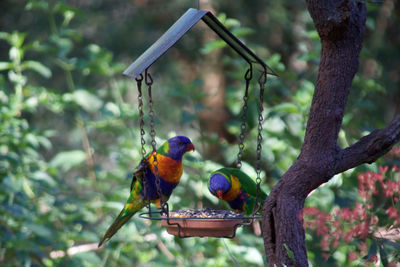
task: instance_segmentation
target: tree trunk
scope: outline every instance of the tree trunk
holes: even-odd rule
[[[341,125],[347,98],[353,78],[358,69],[359,61],[359,56],[362,46],[365,28],[366,10],[364,3],[347,0],[307,0],[307,6],[321,39],[322,47],[320,65],[303,145],[299,157],[289,170],[284,174],[264,203],[262,225],[266,256],[270,266],[308,266],[302,215],[305,199],[311,191],[328,181],[336,174],[363,163],[372,162],[388,151],[400,138],[400,114],[385,129],[376,131],[365,137],[355,144],[345,149],[341,149],[337,144],[338,135]],[[294,258],[289,257],[291,253],[287,250],[293,252]]]

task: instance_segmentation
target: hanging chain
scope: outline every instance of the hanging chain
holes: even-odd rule
[[[156,149],[157,151],[155,136],[156,136],[154,124],[154,112],[153,108],[152,89],[153,80],[150,74],[146,68],[145,73],[145,82],[148,87],[148,92],[149,100],[148,98],[149,107],[150,129],[151,143],[152,147],[153,163],[157,193],[160,199],[160,205],[163,213],[164,210],[165,202],[164,196],[162,193],[161,189],[159,173],[157,156]]]
[[[143,76],[141,73],[140,76],[135,79],[137,83],[138,93],[138,99],[139,121],[140,130],[141,142],[141,150],[142,160],[139,166],[139,168],[143,168],[143,177],[142,181],[143,185],[143,190],[144,200],[147,204],[148,210],[150,210],[150,198],[147,197],[148,189],[148,185],[147,180],[145,175],[146,173],[146,164],[141,163],[145,160],[146,153],[145,146],[145,142],[146,144],[144,137],[145,133],[144,126],[144,121],[143,116],[144,118],[143,107],[143,101],[142,86]]]
[[[256,153],[257,157],[256,162],[256,169],[257,175],[256,182],[257,186],[256,193],[256,197],[255,201],[257,204],[257,209],[260,209],[261,205],[261,201],[258,200],[260,194],[261,180],[261,162],[262,140],[262,133],[263,125],[262,127],[263,119],[264,119],[262,114],[263,110],[264,95],[265,85],[267,81],[267,74],[265,69],[261,74],[258,80],[259,87],[260,89],[259,104],[258,125],[257,147],[257,151]]]
[[[145,136],[144,125],[144,118],[143,120],[144,115],[143,111],[142,88],[143,75],[141,73],[140,76],[137,78],[136,78],[138,90],[138,100],[139,120],[140,129],[141,143],[141,152],[142,158],[144,158],[146,154],[145,145],[144,134]]]
[[[239,170],[242,166],[242,158],[244,146],[244,141],[246,129],[246,118],[248,106],[248,94],[251,78],[252,80],[252,66],[250,63],[250,67],[246,72],[244,77],[246,85],[245,88],[245,93],[243,97],[243,105],[241,117],[241,132],[239,138],[239,151],[237,157],[237,167]]]

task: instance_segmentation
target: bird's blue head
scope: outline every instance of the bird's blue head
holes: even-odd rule
[[[195,149],[190,139],[184,136],[177,136],[170,138],[168,141],[168,156],[173,159],[176,160],[182,160],[182,157],[186,151],[194,151]]]
[[[218,173],[211,175],[209,182],[209,191],[215,196],[221,199],[223,198],[223,195],[229,191],[231,187],[231,184],[229,180],[223,175],[219,173]]]

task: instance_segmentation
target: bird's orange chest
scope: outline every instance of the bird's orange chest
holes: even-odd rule
[[[232,201],[240,194],[241,188],[241,184],[238,179],[238,178],[232,175],[230,176],[231,180],[231,186],[230,190],[223,195],[223,199],[226,201]]]
[[[179,183],[183,170],[182,161],[177,161],[165,156],[161,155],[162,154],[157,154],[157,161],[158,173],[161,178],[166,181],[172,183]],[[155,174],[155,170],[153,153],[151,153],[149,160],[150,170]]]

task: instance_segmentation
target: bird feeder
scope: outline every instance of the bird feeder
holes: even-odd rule
[[[146,153],[144,147],[145,143],[144,136],[145,132],[143,128],[144,124],[143,117],[142,84],[144,81],[148,88],[149,100],[149,111],[151,143],[154,152],[156,149],[154,122],[153,101],[151,96],[151,92],[153,81],[149,71],[149,67],[166,52],[195,25],[201,20],[246,61],[249,66],[244,76],[246,84],[245,93],[243,99],[244,102],[241,119],[241,129],[239,151],[237,161],[237,167],[241,168],[241,160],[246,127],[245,121],[247,110],[247,102],[248,92],[254,71],[254,65],[261,72],[258,81],[260,92],[259,103],[258,126],[257,149],[257,161],[256,165],[257,175],[257,193],[259,192],[261,181],[260,175],[261,171],[260,161],[261,161],[262,122],[263,100],[264,88],[268,74],[276,75],[276,73],[271,69],[251,50],[228,30],[210,11],[198,9],[190,8],[152,45],[127,68],[123,73],[125,75],[135,79],[138,87],[138,99],[142,155],[144,158]],[[257,204],[253,209],[252,215],[248,217],[231,212],[210,210],[194,211],[191,213],[187,211],[180,211],[170,212],[168,208],[168,203],[163,200],[159,184],[159,178],[156,172],[156,184],[158,192],[161,198],[161,211],[152,211],[150,207],[150,201],[148,204],[148,212],[140,214],[141,218],[156,220],[160,220],[169,233],[181,237],[190,237],[195,236],[204,237],[208,236],[215,237],[227,237],[231,238],[235,236],[236,228],[242,225],[248,225],[260,216],[255,215],[260,208],[261,202],[256,196]]]

